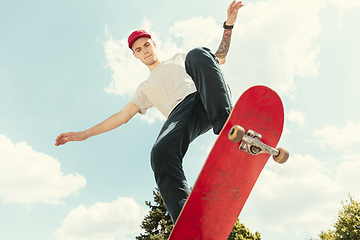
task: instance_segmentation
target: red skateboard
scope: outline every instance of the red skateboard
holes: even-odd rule
[[[274,156],[275,162],[284,163],[290,154],[283,148],[274,149],[280,138],[283,130],[284,116],[283,106],[280,98],[276,92],[265,86],[255,86],[244,92],[235,105],[224,127],[216,141],[203,167],[171,233],[169,240],[188,240],[192,239],[205,240],[226,240],[230,233],[251,191],[270,155]]]

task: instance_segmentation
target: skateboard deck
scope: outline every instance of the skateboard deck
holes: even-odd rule
[[[257,155],[253,155],[239,149],[240,144],[244,141],[237,143],[230,141],[228,135],[234,125],[240,125],[246,131],[250,129],[261,135],[261,142],[275,148],[280,138],[283,130],[284,116],[282,101],[275,91],[265,86],[255,86],[245,91],[238,100],[207,158],[201,171],[171,233],[169,240],[188,240],[192,239],[207,240],[226,240],[230,233],[241,211],[270,155],[266,153],[261,153]]]

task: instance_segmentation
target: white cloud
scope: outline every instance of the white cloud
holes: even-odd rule
[[[162,122],[166,120],[166,117],[159,111],[155,108],[151,108],[150,110],[149,108],[146,114],[141,116],[141,120],[148,123],[149,125],[153,124],[156,120],[158,120]]]
[[[113,72],[112,81],[106,89],[107,93],[113,93],[118,94],[124,96],[126,95],[131,96],[136,89],[139,84],[146,79],[148,73],[148,69],[140,64],[137,60],[133,55],[131,50],[127,47],[127,39],[117,40],[110,35],[109,40],[104,43],[105,54],[107,61],[106,67],[110,67]]]
[[[291,109],[287,116],[287,118],[290,122],[294,122],[298,124],[298,125],[303,127],[304,125],[305,127],[305,119],[304,114],[300,111],[293,109]]]
[[[104,203],[98,202],[87,209],[87,208],[81,205],[69,212],[65,219],[62,219],[61,226],[53,233],[57,240],[113,240],[134,239],[134,235],[140,233],[140,224],[147,211],[142,206],[138,204],[131,198],[123,198],[121,197],[110,203]]]
[[[360,7],[360,1],[358,0],[328,0],[330,4],[332,4],[337,7],[338,11],[337,12],[337,21],[336,21],[339,26],[341,26],[343,25],[344,17],[350,11],[356,8]]]
[[[349,121],[346,126],[342,129],[335,125],[324,124],[323,128],[315,131],[314,135],[321,138],[320,142],[323,146],[328,145],[334,149],[341,150],[347,150],[356,144],[360,144],[360,123],[357,124],[353,122]]]
[[[333,4],[339,8],[346,10],[349,10],[355,8],[360,7],[360,1],[356,0],[329,0],[329,3]]]
[[[216,51],[216,47],[220,44],[221,37],[223,32],[221,25],[217,24],[215,19],[210,17],[205,18],[199,17],[194,17],[194,18],[184,21],[175,22],[173,27],[170,29],[170,33],[176,37],[183,39],[183,44],[182,49],[188,51],[196,47],[202,47],[204,46]]]
[[[207,159],[208,156],[214,145],[214,141],[212,141],[206,145],[201,147],[200,149],[203,153],[201,158],[199,158],[199,162],[202,164],[204,164]],[[208,131],[212,131],[212,129],[211,129]]]
[[[233,32],[233,37],[230,50],[225,74],[229,80],[235,96],[239,96],[245,89],[252,85],[259,84],[267,85],[275,89],[282,95],[286,95],[293,97],[296,92],[295,76],[315,78],[318,74],[319,64],[316,59],[320,51],[320,46],[313,41],[319,36],[321,28],[319,17],[319,12],[325,5],[325,0],[315,0],[297,1],[279,0],[277,1],[263,1],[256,4],[249,3],[244,8],[240,10],[238,20]]]
[[[339,165],[338,170],[336,174],[336,181],[339,185],[344,187],[348,192],[348,193],[353,194],[357,194],[357,197],[359,197],[359,183],[357,180],[359,176],[360,168],[360,155],[353,155],[351,156],[343,156],[343,159],[347,159],[348,160],[344,161]]]
[[[86,185],[86,181],[84,177],[76,173],[65,175],[60,170],[60,165],[59,161],[43,153],[36,152],[24,142],[20,142],[16,144],[12,143],[5,135],[0,135],[0,196],[2,196],[2,202],[6,203],[13,202],[27,204],[39,202],[56,205],[65,203],[59,199],[73,194],[77,194],[78,189]]]
[[[288,160],[286,164],[280,165],[273,162],[269,163],[263,171],[250,196],[240,217],[246,226],[251,229],[255,229],[261,232],[264,229],[281,233],[291,233],[299,235],[303,233],[319,234],[321,230],[329,229],[341,206],[341,201],[346,200],[349,193],[359,199],[360,193],[357,182],[355,180],[360,170],[360,159],[344,161],[339,165],[332,164],[328,161],[326,162],[320,161],[310,155],[305,155],[295,154]]]

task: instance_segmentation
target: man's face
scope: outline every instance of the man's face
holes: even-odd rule
[[[149,66],[155,64],[158,60],[158,58],[156,52],[156,45],[154,41],[149,38],[145,37],[143,37],[138,39],[134,42],[132,46],[133,54],[136,58],[140,59],[145,65]]]

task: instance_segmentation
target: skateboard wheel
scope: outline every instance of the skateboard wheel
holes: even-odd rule
[[[245,133],[245,131],[242,127],[238,125],[234,125],[230,130],[228,136],[229,140],[236,143],[239,143],[242,139]]]
[[[281,164],[285,163],[287,161],[289,157],[289,151],[283,148],[280,147],[276,149],[279,151],[279,155],[277,156],[273,156],[274,161]]]

